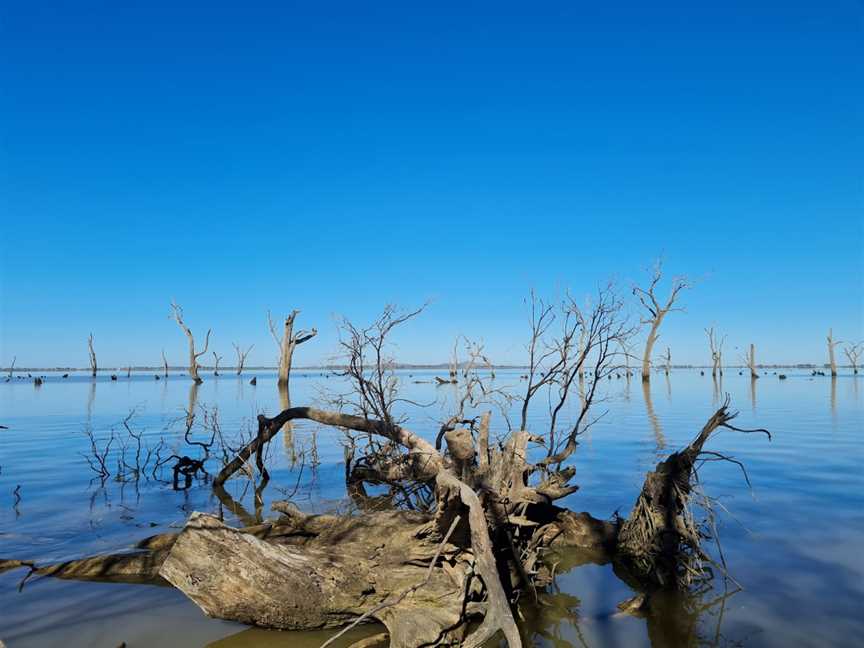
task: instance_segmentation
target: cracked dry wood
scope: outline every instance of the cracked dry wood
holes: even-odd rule
[[[336,628],[345,624],[384,601],[392,593],[412,586],[424,578],[437,548],[432,535],[418,538],[418,531],[431,530],[426,516],[402,512],[389,512],[350,518],[335,518],[329,529],[299,545],[263,541],[251,535],[226,526],[211,516],[194,512],[178,537],[159,574],[192,599],[208,615],[266,627],[285,629]],[[387,626],[392,648],[438,642],[450,628],[461,626],[462,600],[469,569],[468,556],[450,545],[441,553],[456,569],[434,569],[427,584],[399,603],[381,610],[374,616]]]

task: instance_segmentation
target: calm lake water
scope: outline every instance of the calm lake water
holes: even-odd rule
[[[739,411],[738,426],[769,428],[775,439],[723,431],[710,446],[747,464],[752,490],[734,464],[708,463],[700,471],[705,491],[721,503],[719,529],[728,569],[742,589],[717,578],[711,593],[669,601],[663,613],[648,619],[616,616],[616,604],[634,594],[604,565],[571,566],[562,555],[555,590],[543,597],[542,606],[526,615],[525,628],[537,646],[846,646],[862,642],[864,625],[864,377],[811,377],[808,370],[787,370],[784,382],[771,372],[755,382],[728,369],[721,385]],[[183,450],[184,411],[193,399],[199,406],[216,407],[225,436],[247,435],[258,412],[277,413],[281,403],[273,373],[249,372],[243,376],[207,377],[197,390],[182,375],[156,381],[151,374],[120,378],[48,375],[41,388],[24,379],[0,384],[0,451],[0,558],[30,559],[45,563],[128,549],[148,535],[180,528],[192,510],[218,512],[220,503],[204,483],[182,492],[155,481],[98,483],[82,455],[89,452],[88,428],[99,440],[123,430],[122,420],[134,409],[130,424],[150,445],[162,438],[174,449]],[[209,619],[179,592],[167,587],[34,579],[17,591],[25,569],[0,574],[0,638],[11,648],[58,646],[205,646],[318,646],[330,633],[284,633],[248,629],[238,624]],[[645,474],[661,457],[691,441],[722,399],[708,374],[678,369],[668,379],[661,374],[653,379],[647,399],[639,379],[610,381],[608,399],[596,408],[609,413],[585,436],[573,460],[581,490],[564,501],[570,508],[600,517],[629,513]],[[302,509],[318,512],[347,509],[341,434],[306,422],[273,439],[269,455],[272,481],[266,492],[265,516],[271,501],[289,495]],[[405,397],[432,405],[410,411],[408,427],[433,439],[451,397],[451,387],[435,387],[430,372],[402,371]],[[292,405],[321,403],[324,393],[339,390],[338,379],[301,371],[291,378]],[[247,479],[228,482],[233,497],[255,512]],[[528,427],[544,431],[545,413],[538,407]],[[499,383],[519,385],[518,372],[498,373]]]

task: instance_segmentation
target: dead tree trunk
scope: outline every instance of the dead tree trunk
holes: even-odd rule
[[[832,378],[837,376],[837,369],[834,348],[842,342],[833,340],[833,336],[832,329],[829,329],[827,340],[830,370]]]
[[[244,367],[247,356],[254,346],[254,344],[244,351],[242,350],[240,346],[235,343],[232,343],[237,355],[237,369],[236,373],[238,376],[241,375]]]
[[[759,378],[759,376],[756,368],[755,353],[755,345],[751,343],[748,356],[747,355],[746,363],[750,371],[751,379],[755,379]]]
[[[221,361],[222,357],[223,356],[218,355],[214,350],[212,353],[214,356],[214,376],[218,376],[219,362]]]
[[[761,432],[772,438],[766,429],[742,430],[729,423],[738,414],[728,412],[728,396],[726,402],[709,420],[694,441],[683,450],[673,453],[646,476],[642,490],[631,514],[622,524],[617,544],[618,558],[635,576],[639,582],[664,588],[685,589],[696,579],[704,575],[706,556],[701,547],[705,532],[691,514],[689,504],[693,485],[697,483],[696,463],[700,456],[708,454],[711,458],[737,462],[716,452],[703,450],[704,444],[720,427],[747,433]]]
[[[318,331],[314,328],[309,331],[302,330],[296,333],[293,331],[295,318],[299,314],[300,310],[293,310],[285,319],[283,332],[281,338],[277,333],[275,325],[268,310],[268,323],[271,333],[279,348],[279,358],[278,383],[288,385],[293,361],[293,354],[297,346],[315,337]]]
[[[208,349],[211,330],[208,329],[205,339],[205,345],[203,350],[196,353],[194,336],[188,326],[184,323],[182,308],[173,301],[171,306],[173,318],[178,324],[187,337],[189,345],[189,369],[190,377],[197,383],[203,382],[198,373],[198,358],[205,354]]]
[[[163,363],[164,377],[167,378],[168,376],[168,364],[164,349],[162,349],[162,359]]]
[[[726,337],[717,337],[717,336],[713,327],[705,329],[708,338],[712,361],[712,377],[716,378],[718,375],[722,376],[722,350]]]
[[[88,339],[88,348],[90,361],[91,373],[92,377],[96,377],[97,373],[97,363],[96,356],[93,344],[93,335],[91,332]]]
[[[665,304],[661,304],[656,297],[655,290],[662,277],[662,263],[658,261],[653,271],[653,275],[647,290],[637,286],[633,288],[633,294],[637,296],[648,314],[641,322],[649,326],[649,330],[642,362],[642,381],[650,381],[651,355],[656,341],[659,337],[659,328],[666,315],[673,310],[683,310],[673,306],[681,291],[691,286],[684,277],[673,277],[670,294]]]
[[[17,360],[17,356],[13,356],[13,358],[10,366],[8,372],[8,378],[10,381],[13,376],[13,373],[16,360]],[[848,350],[847,353],[848,355]]]

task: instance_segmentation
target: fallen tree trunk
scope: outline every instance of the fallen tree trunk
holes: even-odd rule
[[[169,583],[181,590],[209,615],[263,627],[298,630],[341,627],[362,620],[378,620],[387,627],[391,647],[442,645],[481,646],[501,632],[511,648],[522,644],[512,611],[522,592],[533,592],[553,582],[555,568],[548,559],[550,552],[565,548],[569,564],[613,562],[622,578],[646,595],[630,608],[646,609],[652,591],[687,587],[685,576],[697,567],[689,560],[704,558],[687,506],[700,455],[724,456],[702,449],[716,429],[732,427],[727,400],[688,447],[671,455],[648,474],[630,518],[610,522],[555,506],[554,501],[574,492],[574,469],[528,463],[528,443],[538,440],[525,432],[513,433],[503,445],[489,446],[487,416],[478,430],[477,446],[468,430],[453,430],[445,436],[448,451],[440,452],[422,438],[399,426],[310,408],[290,408],[272,419],[259,417],[259,433],[219,475],[217,487],[260,451],[289,419],[304,418],[385,436],[408,450],[402,479],[434,484],[436,505],[429,513],[395,510],[348,516],[302,514],[291,502],[274,502],[273,509],[283,514],[277,520],[235,529],[206,514],[194,513],[180,534],[160,534],[140,542],[136,553],[94,557],[40,568],[17,561],[0,561],[0,569],[29,565],[32,574],[87,580]],[[540,480],[528,480],[534,471],[541,471]]]

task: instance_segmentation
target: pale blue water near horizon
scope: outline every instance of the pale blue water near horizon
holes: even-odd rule
[[[746,464],[752,490],[733,464],[709,463],[700,472],[705,491],[729,510],[718,517],[728,571],[743,589],[725,599],[722,578],[702,599],[670,601],[668,613],[649,619],[616,616],[616,604],[633,594],[608,565],[586,565],[568,569],[563,557],[554,589],[523,625],[531,644],[541,646],[847,646],[864,636],[864,377],[844,374],[834,380],[791,368],[782,382],[771,370],[756,382],[729,369],[717,391],[709,375],[684,369],[654,376],[647,397],[639,380],[611,380],[607,398],[596,410],[609,412],[584,438],[573,460],[581,489],[564,502],[571,508],[601,517],[629,513],[644,476],[660,458],[690,441],[728,392],[741,427],[768,427],[774,439],[725,431],[712,440],[711,449],[732,455]],[[217,407],[225,435],[248,429],[257,412],[272,414],[282,408],[273,373],[248,371],[244,376],[208,376],[193,395],[189,378],[177,375],[156,382],[152,373],[117,378],[48,375],[41,388],[26,379],[0,383],[0,454],[0,558],[24,558],[43,563],[129,549],[144,536],[179,528],[192,510],[217,511],[220,503],[205,483],[180,493],[153,481],[94,483],[83,454],[89,449],[85,428],[103,438],[135,408],[132,424],[152,444],[161,437],[178,449],[182,444],[184,411],[193,396],[199,406]],[[44,646],[202,646],[318,646],[329,633],[285,633],[249,630],[238,624],[209,619],[179,592],[163,587],[35,579],[17,591],[25,570],[0,573],[0,637],[10,648]],[[272,500],[285,498],[285,488],[301,508],[311,511],[345,510],[343,450],[339,431],[299,422],[292,435],[274,438],[269,458],[272,481],[265,494],[265,515]],[[452,394],[430,383],[435,371],[400,371],[405,397],[433,405],[408,411],[411,429],[433,438]],[[338,380],[316,371],[292,375],[292,405],[311,404],[338,388]],[[254,507],[242,480],[232,480],[229,491],[251,511]],[[529,419],[529,429],[545,429],[546,414],[540,406]],[[518,372],[502,372],[496,380],[518,386]],[[500,418],[493,418],[493,433],[505,431]]]

